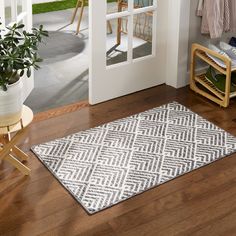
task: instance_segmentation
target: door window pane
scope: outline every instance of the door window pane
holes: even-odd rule
[[[17,14],[20,15],[18,14],[22,13],[22,0],[17,0]]]
[[[111,1],[107,0],[107,14],[110,14],[119,12],[126,11],[128,6],[128,2],[124,0]]]
[[[134,16],[134,21],[133,40],[133,57],[134,59],[150,55],[152,55],[152,39],[153,13],[151,12],[145,12],[147,13],[143,13],[135,15]]]
[[[144,7],[153,6],[153,0],[134,0],[134,8],[143,8]]]
[[[128,17],[122,17],[122,18],[110,20],[111,21],[107,21],[107,39],[106,43],[107,55],[107,66],[112,65],[127,61],[128,41],[128,34],[127,36],[128,30],[127,31],[128,21]]]
[[[5,6],[5,24],[8,25],[11,21],[11,1],[8,0],[4,0]]]

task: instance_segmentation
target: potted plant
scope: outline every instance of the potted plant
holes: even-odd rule
[[[6,31],[0,29],[0,127],[5,126],[11,125],[16,123],[20,120],[23,104],[23,84],[20,77],[26,76],[29,78],[31,75],[31,71],[33,68],[37,70],[41,67],[37,64],[43,60],[38,56],[38,46],[44,36],[48,37],[48,31],[43,30],[43,26],[40,26],[39,29],[35,28],[32,29],[32,32],[27,32],[23,29],[25,24],[14,24],[13,26],[7,27]]]

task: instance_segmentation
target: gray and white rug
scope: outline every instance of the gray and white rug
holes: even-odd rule
[[[177,177],[229,155],[236,151],[236,138],[188,109],[177,102],[173,102],[166,105],[91,129],[74,134],[64,138],[59,139],[33,147],[33,151],[43,163],[61,183],[87,211],[88,213],[92,214],[114,205],[118,203]]]

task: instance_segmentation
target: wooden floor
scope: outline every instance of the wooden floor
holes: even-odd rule
[[[190,235],[209,236],[213,235],[232,236],[236,235],[236,154],[221,160],[169,182],[92,216],[88,215],[82,208],[32,154],[27,164],[32,170],[31,177],[24,177],[6,163],[0,164],[0,235],[21,235],[25,236],[42,235],[93,235],[97,236],[116,235],[139,236],[144,235],[153,236]],[[36,122],[32,124],[28,138],[21,146],[27,151],[32,145],[51,140],[63,136],[137,113],[166,103],[175,100],[185,105],[194,111],[228,131],[236,135],[236,99],[228,109],[223,109],[216,105],[193,93],[187,88],[177,90],[164,85],[155,88],[124,97],[105,103],[91,107],[85,107],[77,111],[46,120]]]

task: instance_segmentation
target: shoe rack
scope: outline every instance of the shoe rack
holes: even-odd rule
[[[197,44],[193,44],[191,52],[191,69],[190,88],[197,93],[218,104],[222,107],[229,107],[229,102],[231,98],[236,97],[236,92],[230,92],[231,82],[231,73],[236,70],[236,68],[232,69],[231,64],[231,60],[201,45]],[[196,60],[199,59],[203,61],[214,68],[218,71],[226,76],[226,81],[225,92],[220,91],[210,82],[205,78],[205,73],[199,74],[196,71]],[[225,63],[225,68],[220,66],[216,63],[209,57],[208,58],[207,53],[212,56],[216,57]]]

